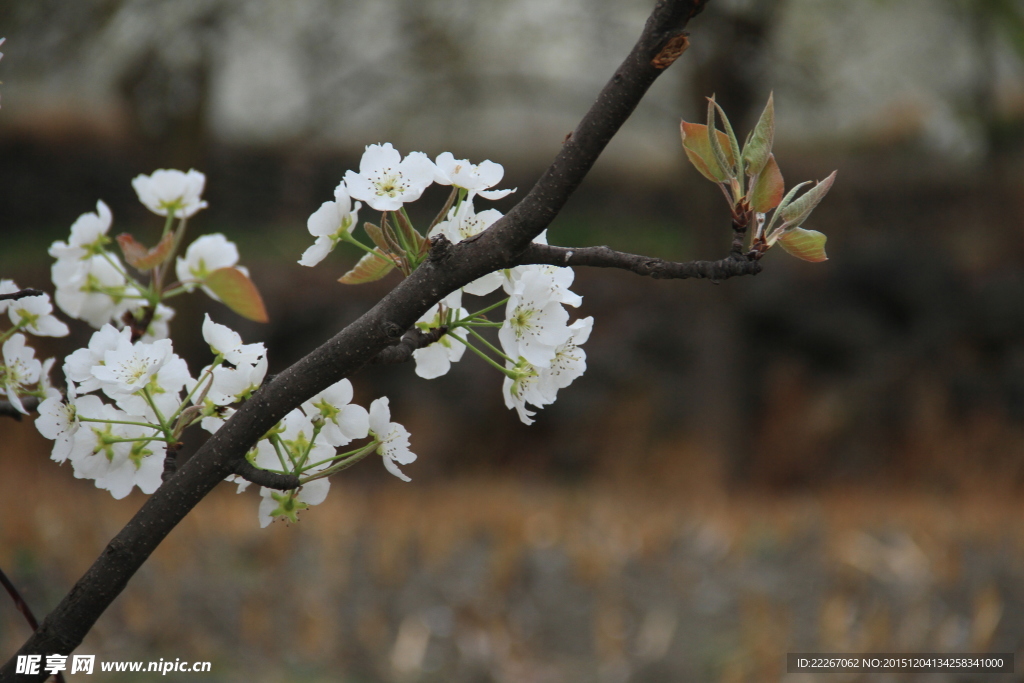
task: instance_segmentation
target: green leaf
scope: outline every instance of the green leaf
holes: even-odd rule
[[[683,147],[689,160],[702,175],[713,182],[718,183],[728,182],[729,177],[716,160],[710,144],[707,125],[690,123],[683,121],[680,127]],[[727,143],[727,137],[717,130],[720,146]]]
[[[344,284],[362,284],[372,282],[380,279],[387,275],[395,266],[379,247],[372,252],[366,253],[351,270],[342,276],[338,281]]]
[[[770,94],[767,104],[747,143],[745,144],[742,155],[746,166],[746,173],[752,177],[759,174],[767,163],[772,151],[774,136],[774,115],[773,94]]]
[[[715,108],[722,118],[729,144],[729,161],[735,164],[735,171],[737,176],[743,176],[743,160],[741,155],[737,137],[723,109],[714,101],[714,96],[710,99]]]
[[[825,251],[826,235],[814,230],[807,230],[801,227],[797,227],[784,231],[778,239],[780,246],[788,253],[798,258],[811,262],[821,262],[827,260]]]
[[[750,204],[753,210],[760,213],[766,213],[777,206],[782,198],[784,190],[784,181],[773,154],[769,154],[767,161],[758,175],[751,191]]]
[[[131,235],[127,233],[123,233],[116,238],[127,263],[141,272],[147,271],[164,262],[171,254],[174,243],[174,232],[168,232],[154,248],[148,250]]]
[[[833,171],[827,178],[819,182],[800,197],[782,208],[781,215],[784,221],[792,226],[798,226],[805,222],[807,218],[829,191],[834,181],[837,172]]]
[[[727,180],[735,177],[733,160],[729,160],[726,155],[718,135],[712,135],[708,134],[708,139],[714,159],[726,175]],[[716,126],[716,105],[713,95],[708,101],[707,127],[709,131],[713,131],[718,132]],[[731,142],[726,135],[730,151],[732,147]]]
[[[253,321],[265,323],[269,321],[264,303],[256,287],[248,277],[238,269],[231,267],[225,267],[213,271],[202,281],[203,285],[210,289],[225,305],[238,314]]]

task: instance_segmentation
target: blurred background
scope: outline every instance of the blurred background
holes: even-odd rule
[[[715,93],[739,130],[750,129],[772,90],[779,124],[775,151],[788,185],[840,171],[835,187],[807,225],[829,235],[827,263],[811,265],[772,251],[760,276],[723,282],[648,281],[623,272],[579,271],[573,289],[585,297],[578,316],[595,316],[586,373],[527,428],[502,404],[499,375],[469,357],[441,380],[422,381],[409,366],[365,369],[352,378],[361,404],[387,394],[419,457],[404,485],[371,460],[335,480],[330,498],[295,525],[257,528],[258,495],[216,490],[167,540],[77,650],[107,660],[211,660],[216,681],[628,682],[826,680],[785,674],[785,652],[1013,652],[1024,644],[1024,206],[1024,3],[1014,0],[713,1],[690,25],[691,48],[657,83],[548,232],[552,244],[601,245],[673,259],[721,258],[731,237],[721,194],[688,165],[678,142],[678,119],[702,120],[705,96]],[[371,143],[502,163],[517,194],[495,205],[505,211],[532,185],[633,43],[652,4],[647,0],[392,0],[364,3],[329,0],[9,0],[0,6],[0,97],[0,277],[50,290],[47,246],[102,198],[114,212],[115,227],[151,244],[162,224],[137,202],[129,180],[158,168],[196,168],[206,173],[209,207],[192,222],[192,233],[222,232],[236,242],[268,304],[270,325],[248,323],[200,295],[175,300],[174,345],[195,370],[208,362],[196,333],[204,311],[270,348],[271,371],[281,370],[366,310],[397,281],[348,288],[334,282],[357,258],[341,247],[314,270],[294,264],[311,240],[304,223]],[[27,420],[0,424],[1,476],[12,502],[0,518],[0,562],[40,616],[52,608],[143,500],[116,501],[46,459],[50,447]],[[0,659],[15,651],[29,631],[8,600],[0,600]],[[40,355],[62,357],[90,337],[84,324],[73,324],[71,338],[40,342]],[[446,196],[436,187],[412,208],[414,220],[429,221]],[[920,680],[981,681],[985,676],[944,674]]]

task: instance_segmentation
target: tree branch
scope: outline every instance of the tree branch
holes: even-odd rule
[[[430,258],[364,315],[275,378],[271,384],[248,400],[178,471],[153,494],[16,654],[70,654],[82,641],[85,635],[157,546],[197,503],[238,466],[253,443],[296,406],[358,369],[388,346],[393,346],[416,321],[447,294],[492,271],[513,266],[532,240],[551,223],[574,189],[580,184],[610,139],[631,114],[649,87],[681,50],[683,33],[689,19],[702,10],[706,0],[660,0],[646,23],[642,35],[552,163],[525,198],[479,237],[453,246],[438,258]],[[0,670],[0,682],[15,681],[15,655]],[[46,675],[19,677],[17,681],[44,680]]]
[[[429,332],[423,332],[417,327],[413,327],[406,332],[398,344],[383,349],[368,362],[372,364],[396,364],[406,362],[411,359],[414,351],[425,347],[437,341],[447,333],[447,326],[441,326],[436,328],[431,328]]]
[[[7,300],[17,300],[23,298],[43,295],[45,292],[37,289],[27,288],[15,292],[0,294],[0,301]]]
[[[234,473],[246,480],[257,485],[278,490],[291,490],[300,487],[299,479],[296,475],[279,473],[257,468],[244,458],[235,465]]]
[[[567,248],[533,243],[523,252],[518,261],[519,265],[532,264],[544,264],[560,266],[583,266],[625,269],[640,275],[657,279],[683,279],[692,278],[707,279],[715,282],[742,275],[755,275],[763,270],[761,263],[752,256],[732,254],[727,258],[715,261],[672,262],[657,258],[616,251],[606,246],[579,248]]]

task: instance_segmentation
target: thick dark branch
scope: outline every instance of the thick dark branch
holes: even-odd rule
[[[415,327],[406,332],[398,344],[383,349],[368,362],[374,364],[396,364],[406,362],[411,359],[414,351],[427,346],[437,341],[447,333],[447,327],[432,328],[426,333]]]
[[[16,300],[28,297],[39,296],[45,294],[43,291],[30,288],[23,289],[16,292],[0,294],[0,301],[7,300]]]
[[[519,260],[519,264],[546,264],[560,266],[583,266],[625,269],[640,275],[657,279],[679,279],[696,278],[717,281],[744,275],[755,275],[762,270],[761,263],[753,258],[735,254],[717,261],[673,262],[651,257],[616,251],[606,246],[579,248],[566,248],[534,243],[525,250]]]
[[[255,442],[292,409],[364,365],[386,347],[395,345],[423,314],[451,292],[494,270],[511,267],[537,234],[547,228],[613,136],[624,123],[658,75],[685,49],[684,30],[689,19],[703,9],[706,0],[659,0],[639,40],[563,147],[555,160],[523,200],[477,239],[466,241],[435,254],[364,315],[284,372],[245,403],[178,471],[151,496],[17,654],[68,654],[78,646],[88,631],[158,545],[186,514],[235,468]],[[0,683],[15,680],[15,655],[0,670]],[[45,679],[41,677],[19,677],[17,682]]]
[[[246,480],[260,486],[280,490],[289,490],[297,488],[300,484],[298,477],[294,475],[277,473],[255,467],[243,458],[234,468],[234,473]]]

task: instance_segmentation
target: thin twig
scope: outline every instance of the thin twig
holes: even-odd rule
[[[2,584],[11,598],[16,608],[25,618],[30,628],[35,632],[39,626],[38,622],[31,609],[15,586],[0,568],[0,584]],[[65,683],[62,673],[58,672],[55,676],[57,683]]]

